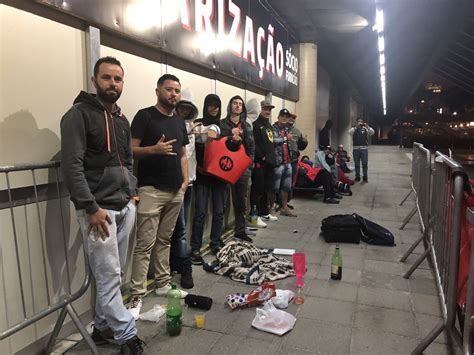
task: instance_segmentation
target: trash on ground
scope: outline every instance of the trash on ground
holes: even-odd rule
[[[252,326],[260,330],[278,335],[282,335],[293,329],[296,319],[293,315],[287,312],[277,309],[272,302],[268,300],[262,308],[256,308],[256,314],[252,322]]]
[[[288,249],[280,248],[276,248],[274,249],[273,250],[273,254],[280,255],[292,255],[296,252],[295,249]]]
[[[261,286],[255,289],[248,294],[242,293],[237,293],[231,294],[226,296],[226,303],[232,311],[237,308],[241,308],[258,306],[263,304],[269,300],[273,297],[277,295],[276,293],[275,284],[268,282],[264,282]]]
[[[166,312],[166,308],[161,306],[162,305],[155,304],[152,309],[139,315],[139,319],[141,320],[154,322],[158,322],[161,318]]]
[[[295,294],[293,291],[289,290],[276,289],[276,296],[274,296],[271,300],[275,307],[281,309],[286,309],[293,298],[294,298]]]

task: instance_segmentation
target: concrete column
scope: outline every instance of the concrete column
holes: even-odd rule
[[[316,145],[316,124],[317,120],[316,113],[317,81],[317,45],[310,43],[300,43],[299,48],[300,57],[299,60],[299,100],[296,104],[296,112],[297,116],[296,125],[299,128],[303,135],[307,135],[308,139],[308,146],[303,153],[313,158]]]
[[[352,120],[353,114],[351,99],[351,89],[341,89],[339,93],[339,97],[338,104],[339,107],[337,128],[338,144],[343,144],[347,151],[352,155],[352,140],[348,133],[353,124]]]

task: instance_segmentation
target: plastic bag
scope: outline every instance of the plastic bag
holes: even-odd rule
[[[295,294],[294,292],[290,290],[286,290],[276,289],[276,296],[274,296],[271,300],[273,304],[276,308],[283,309],[287,308],[292,299],[294,298]]]
[[[294,316],[287,312],[280,310],[276,309],[272,302],[273,301],[269,301],[261,308],[256,308],[256,316],[252,322],[252,326],[260,330],[278,335],[282,335],[293,329],[296,319]]]
[[[154,322],[158,322],[162,316],[166,313],[166,309],[160,305],[156,304],[157,305],[154,305],[152,309],[139,315],[139,319],[142,320]]]

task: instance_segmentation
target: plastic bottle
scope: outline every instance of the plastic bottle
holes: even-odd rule
[[[302,293],[302,287],[298,287],[297,290],[297,292],[294,298],[294,300],[293,302],[298,305],[304,304],[304,297]]]
[[[182,315],[181,296],[181,292],[176,288],[176,284],[173,283],[171,290],[167,294],[168,303],[167,308],[167,316],[166,325],[167,333],[172,336],[180,335],[182,328]]]
[[[339,245],[336,245],[335,253],[334,254],[331,261],[331,273],[330,275],[331,279],[336,280],[341,280],[342,278],[342,258],[340,253],[340,249]]]

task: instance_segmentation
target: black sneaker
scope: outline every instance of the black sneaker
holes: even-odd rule
[[[210,249],[212,254],[217,255],[218,251],[219,252],[221,248],[220,246],[211,246]]]
[[[364,177],[363,180],[364,183],[368,183],[368,178],[366,177]]]
[[[341,194],[335,193],[330,197],[337,199],[341,199],[344,197],[340,195]]]
[[[93,329],[93,333],[92,331],[91,337],[95,344],[99,346],[104,345],[110,343],[114,340],[113,331],[109,328],[107,328],[102,331],[98,330],[94,325]]]
[[[331,197],[330,198],[324,199],[323,202],[329,204],[337,204],[341,203],[337,200]]]
[[[204,261],[202,257],[199,252],[192,251],[190,255],[192,265],[201,265],[205,262]]]
[[[242,234],[238,234],[234,235],[234,237],[251,243],[253,242],[252,238],[250,238],[247,234],[243,233]]]
[[[182,288],[186,289],[190,289],[194,287],[194,284],[192,274],[192,267],[191,258],[185,258],[185,260],[183,260],[181,274],[181,279],[180,283]]]
[[[361,181],[360,177],[356,177],[354,180],[354,181],[359,182]]]
[[[294,210],[294,206],[293,206],[289,204],[287,204],[287,206],[290,210]]]
[[[124,344],[121,345],[120,352],[123,355],[139,355],[144,353],[143,347],[146,345],[141,339],[136,336],[133,337],[133,338],[128,341]]]

